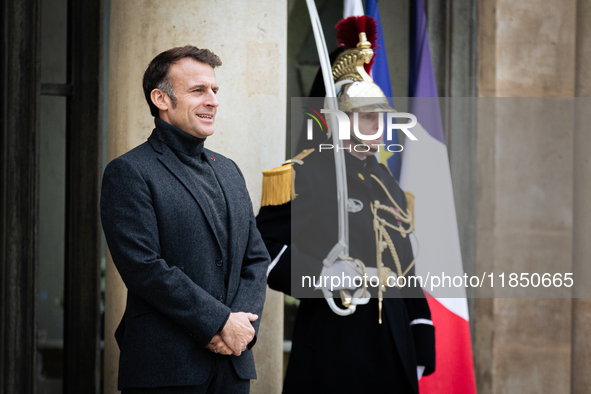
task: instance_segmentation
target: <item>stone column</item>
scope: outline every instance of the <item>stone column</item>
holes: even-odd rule
[[[153,128],[153,121],[143,97],[141,85],[142,75],[150,60],[159,53],[172,47],[189,44],[210,49],[220,57],[224,65],[216,69],[216,78],[220,88],[218,95],[220,104],[216,121],[216,133],[206,143],[207,147],[233,159],[242,170],[256,211],[260,200],[263,169],[275,167],[284,160],[286,112],[286,74],[287,2],[272,0],[245,0],[241,1],[221,0],[214,2],[187,0],[165,0],[158,2],[147,0],[111,0],[109,77],[108,154],[109,161],[145,141]],[[281,392],[282,336],[283,299],[279,293],[268,291],[258,342],[254,349],[259,381],[253,387],[253,392]],[[105,336],[105,394],[116,393],[117,382],[118,349],[112,336],[122,314],[125,301],[125,288],[110,259],[107,265]]]
[[[267,288],[267,297],[259,331],[259,336],[263,342],[261,347],[258,343],[253,349],[258,376],[257,380],[252,382],[251,387],[251,394],[273,394],[280,393],[282,389],[283,379],[283,340],[284,312],[283,294]]]
[[[588,285],[591,281],[591,244],[588,239],[591,232],[591,157],[587,148],[591,146],[591,135],[588,128],[591,123],[591,51],[591,28],[588,23],[591,13],[591,0],[578,0],[577,5],[575,97],[585,97],[585,99],[578,99],[576,123],[574,139],[574,194],[573,209],[575,213],[573,220],[573,266],[575,279],[580,284],[584,283]],[[591,301],[587,298],[574,298],[573,303],[572,316],[572,393],[577,394],[591,392],[591,378],[588,373],[591,366]],[[574,293],[574,297],[586,295]]]
[[[496,0],[481,0],[478,5],[478,86],[476,162],[477,166],[476,228],[475,272],[492,272],[494,265],[495,189],[495,125],[496,113],[495,109],[496,81],[496,31],[497,27],[496,8]],[[483,394],[492,394],[493,366],[494,323],[494,298],[477,298],[474,302],[474,314],[470,317],[474,320],[473,327],[473,352],[477,392]]]
[[[562,133],[539,132],[534,123],[518,125],[508,123],[507,116],[519,119],[503,98],[490,105],[495,113],[493,120],[487,112],[485,119],[479,119],[478,166],[479,186],[477,260],[480,267],[489,267],[500,273],[542,271],[556,266],[555,261],[559,258],[565,271],[570,273],[573,235],[573,135],[569,128]],[[479,1],[480,16],[479,23],[479,95],[494,97],[569,97],[575,94],[575,21],[576,1],[548,2],[541,0],[526,0],[518,2],[507,0]],[[478,300],[476,322],[476,363],[479,393],[524,392],[571,392],[571,334],[572,304],[570,299],[494,299]]]

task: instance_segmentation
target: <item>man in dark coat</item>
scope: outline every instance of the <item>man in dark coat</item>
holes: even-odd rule
[[[121,350],[119,369],[119,388],[125,393],[249,393],[250,379],[257,378],[251,349],[255,342],[265,295],[265,272],[269,263],[268,253],[257,229],[249,195],[241,172],[232,160],[204,148],[204,140],[212,134],[218,102],[214,67],[221,65],[219,58],[209,50],[186,46],[171,49],[160,54],[150,63],[144,75],[143,88],[156,126],[147,142],[109,163],[104,173],[101,201],[101,216],[106,239],[114,262],[128,289],[126,311],[115,335]]]
[[[368,287],[372,297],[366,305],[358,305],[354,313],[342,317],[333,312],[319,290],[301,280],[305,276],[320,277],[325,259],[338,239],[338,208],[334,148],[330,149],[326,144],[302,152],[284,167],[264,172],[267,185],[283,174],[295,171],[294,190],[281,196],[272,196],[273,187],[263,190],[263,205],[257,217],[257,224],[273,259],[268,275],[268,283],[271,288],[301,298],[294,329],[292,347],[283,389],[283,393],[364,393],[373,392],[418,393],[418,378],[435,370],[434,330],[427,301],[419,286],[387,287],[381,306],[376,289]],[[349,255],[363,262],[350,270],[350,262],[338,260],[326,271],[340,278],[344,275],[351,277],[381,262],[399,277],[414,275],[413,253],[409,235],[412,231],[412,204],[385,166],[379,163],[374,155],[382,139],[343,140],[347,175],[349,232]],[[362,59],[363,53],[358,49],[343,52],[333,65],[340,110],[348,114],[352,127],[357,116],[359,133],[372,136],[379,128],[380,112],[392,110],[380,90],[352,59]],[[342,309],[347,305],[347,296],[341,303],[335,290],[335,304]],[[363,100],[355,101],[354,93],[370,91],[372,95],[365,95]],[[361,39],[358,48],[367,45]],[[385,231],[387,235],[379,236],[379,231]]]

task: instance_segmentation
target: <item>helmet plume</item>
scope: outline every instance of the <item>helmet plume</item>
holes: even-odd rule
[[[364,65],[365,70],[369,74],[374,61],[376,54],[378,34],[377,21],[372,17],[364,15],[357,17],[353,16],[340,20],[335,27],[337,31],[337,43],[339,47],[351,48],[355,48],[359,42],[359,33],[364,32],[374,51],[374,55],[369,63]]]

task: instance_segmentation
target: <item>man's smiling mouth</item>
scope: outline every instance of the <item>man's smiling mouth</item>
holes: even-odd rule
[[[211,119],[214,117],[211,115],[196,115],[199,117],[203,119]]]

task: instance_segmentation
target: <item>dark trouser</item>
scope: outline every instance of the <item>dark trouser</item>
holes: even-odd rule
[[[214,356],[214,364],[212,372],[206,382],[198,386],[182,386],[168,387],[146,388],[126,388],[122,390],[122,394],[217,394],[248,394],[250,391],[250,380],[244,380],[239,378],[229,356],[219,355]]]

